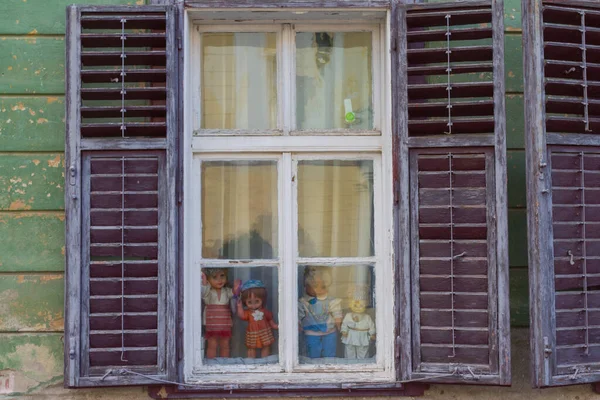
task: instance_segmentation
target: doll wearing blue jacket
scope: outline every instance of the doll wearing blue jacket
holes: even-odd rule
[[[306,295],[300,298],[298,304],[298,311],[300,327],[304,335],[307,356],[311,358],[330,357],[335,357],[339,331],[342,323],[342,314],[341,299],[330,297],[328,291],[332,281],[331,267],[319,266],[311,266],[306,268],[304,276],[304,283]]]

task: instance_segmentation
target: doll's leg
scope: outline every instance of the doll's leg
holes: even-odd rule
[[[361,359],[365,359],[369,356],[368,355],[369,346],[355,346],[356,348],[356,358]]]
[[[219,340],[220,353],[220,357],[224,357],[226,358],[230,357],[230,338],[228,337],[220,337]]]
[[[256,358],[256,349],[252,348],[248,348],[247,351],[247,358]]]
[[[313,358],[321,358],[322,346],[321,340],[322,336],[304,335],[306,346],[306,353],[308,357]]]
[[[270,346],[266,346],[261,349],[261,357],[264,358],[269,356],[270,354]]]
[[[320,337],[322,338],[323,357],[336,357],[336,351],[338,336],[336,331],[331,333]]]
[[[352,359],[358,358],[357,357],[356,346],[350,344],[346,344],[345,347],[345,358]]]
[[[218,340],[216,337],[210,337],[206,339],[208,340],[207,341],[206,358],[210,358],[208,359],[214,358],[217,356],[217,352]]]

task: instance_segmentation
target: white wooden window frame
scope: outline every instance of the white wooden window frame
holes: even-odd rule
[[[252,24],[194,23],[190,17],[184,19],[184,56],[187,61],[184,68],[184,94],[184,214],[184,350],[184,374],[186,383],[219,384],[269,382],[277,383],[288,382],[300,383],[315,382],[393,382],[396,377],[395,369],[393,300],[395,296],[393,255],[392,180],[391,92],[389,23],[389,12],[385,20],[378,24],[362,21],[303,23],[295,26],[296,31],[312,32],[321,31],[351,32],[365,30],[372,31],[374,131],[335,130],[295,132],[295,73],[294,69],[295,39],[293,22],[270,24],[262,21]],[[236,266],[227,260],[211,260],[206,262],[200,258],[201,229],[200,162],[210,160],[276,160],[278,172],[278,215],[279,239],[278,260],[254,260],[237,266],[278,266],[279,294],[279,365],[239,365],[213,366],[203,365],[200,302],[201,264]],[[297,257],[297,190],[296,169],[298,160],[373,160],[374,176],[374,208],[375,256],[363,258],[322,258],[309,260],[332,265],[368,263],[375,266],[377,343],[376,362],[371,364],[298,364],[297,293],[297,267],[309,259]],[[278,104],[277,131],[219,130],[200,130],[201,105],[200,82],[200,32],[277,32]]]

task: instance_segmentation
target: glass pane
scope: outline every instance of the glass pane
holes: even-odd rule
[[[202,329],[204,341],[204,365],[253,364],[269,364],[278,362],[278,275],[276,267],[248,267],[232,268],[208,267],[202,269]]]
[[[375,317],[374,268],[369,265],[338,266],[333,267],[314,265],[309,266],[303,265],[298,269],[298,288],[299,292],[298,315],[301,332],[299,336],[299,360],[301,364],[317,364],[324,363],[331,364],[374,363],[376,351],[375,345],[376,331]]]
[[[304,257],[361,257],[374,255],[373,208],[373,162],[369,160],[330,160],[328,161],[299,161],[298,166],[298,226],[299,256]]]
[[[265,129],[277,127],[277,71],[276,48],[276,33],[204,33],[202,37],[202,129]]]
[[[302,32],[296,34],[296,109],[298,129],[373,129],[372,81],[372,32]]]
[[[278,250],[278,217],[277,168],[276,161],[203,161],[201,170],[202,257],[220,259],[268,259],[277,258]]]

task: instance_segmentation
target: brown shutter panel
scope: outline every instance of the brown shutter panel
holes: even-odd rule
[[[175,332],[176,326],[177,210],[176,206],[177,136],[178,51],[175,38],[175,7],[169,6],[101,7],[71,5],[67,10],[67,69],[66,210],[66,258],[65,387],[153,384],[160,380],[176,380]]]
[[[523,2],[524,20],[524,44],[526,91],[526,110],[529,258],[532,343],[533,385],[537,387],[563,385],[600,381],[600,293],[597,288],[600,281],[600,127],[600,50],[600,6],[597,1],[551,1],[529,0]]]
[[[423,4],[408,4],[400,7],[398,14],[398,72],[395,81],[397,120],[396,208],[398,224],[398,344],[400,380],[421,380],[433,382],[510,385],[506,168],[503,47],[503,1],[490,0]]]

